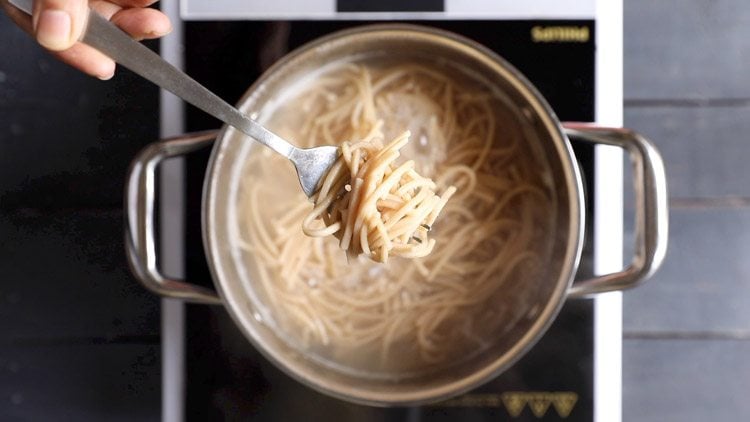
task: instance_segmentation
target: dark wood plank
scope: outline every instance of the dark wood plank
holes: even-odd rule
[[[122,202],[125,172],[132,158],[140,148],[158,138],[158,88],[122,68],[113,80],[105,82],[87,76],[56,60],[0,13],[0,56],[2,60],[0,83],[0,190],[0,209],[35,207],[119,206]]]
[[[671,212],[669,249],[663,266],[653,278],[646,283],[624,294],[624,328],[626,335],[630,333],[745,333],[750,334],[750,262],[747,258],[747,252],[750,248],[750,207],[733,208],[727,207],[711,208],[699,207],[695,208],[673,208]]]
[[[158,342],[159,326],[159,299],[140,286],[130,274],[125,259],[122,230],[122,212],[118,210],[73,210],[53,213],[38,213],[34,211],[20,211],[0,217],[0,332],[0,344],[35,339],[43,339],[64,342],[106,342],[144,338]]]
[[[750,63],[750,9],[744,0],[723,0],[708,2],[700,0],[663,0],[659,1],[643,0],[624,1],[624,86],[626,99],[683,98],[750,98],[750,86],[747,75]]]
[[[0,348],[0,419],[7,421],[105,421],[157,421],[160,417],[160,349],[158,344],[109,344],[105,345],[40,345],[6,346]]]
[[[710,340],[636,340],[626,339],[624,343],[623,384],[623,420],[643,422],[680,422],[735,421],[746,420],[750,412],[750,400],[746,400],[750,387],[750,341]]]
[[[636,106],[625,107],[625,125],[639,131],[651,139],[657,146],[664,158],[668,179],[670,196],[674,198],[693,197],[714,197],[735,196],[750,197],[750,145],[746,136],[750,131],[750,104],[739,106],[682,107]]]

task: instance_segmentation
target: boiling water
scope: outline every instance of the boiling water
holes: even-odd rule
[[[302,147],[353,140],[381,118],[385,143],[408,128],[412,139],[402,155],[417,162],[417,172],[437,180],[452,169],[461,168],[455,177],[439,182],[438,194],[450,183],[459,188],[430,233],[438,241],[432,254],[421,260],[393,259],[382,265],[361,257],[348,262],[335,238],[313,239],[302,235],[301,220],[312,207],[300,190],[293,167],[284,159],[263,148],[254,148],[246,162],[237,200],[237,244],[247,273],[248,283],[263,303],[264,323],[270,324],[286,342],[334,368],[369,377],[403,377],[438,370],[488,349],[522,318],[534,318],[535,290],[545,280],[544,263],[549,260],[557,203],[546,162],[526,136],[523,119],[504,96],[449,62],[424,64],[381,60],[331,65],[279,97],[257,117],[265,126]],[[361,101],[351,101],[359,92],[377,89],[372,103],[376,115],[367,117]],[[487,144],[484,138],[490,139],[491,147],[483,163],[475,162]],[[314,127],[314,120],[335,119],[335,123]],[[469,170],[476,177],[476,186],[470,190]],[[330,117],[338,110],[345,111],[346,118]]]

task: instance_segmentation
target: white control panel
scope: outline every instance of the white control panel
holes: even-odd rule
[[[269,20],[274,19],[331,20],[335,19],[374,20],[391,20],[395,19],[426,20],[484,19],[505,20],[550,19],[594,19],[596,0],[269,0],[180,0],[180,13],[183,20]]]

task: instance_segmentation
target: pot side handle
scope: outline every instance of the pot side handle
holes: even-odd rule
[[[621,271],[575,282],[569,291],[570,297],[581,297],[604,292],[631,288],[648,279],[660,266],[666,253],[668,236],[668,203],[666,177],[662,158],[652,143],[639,134],[627,129],[617,128],[605,128],[575,123],[564,123],[566,134],[588,142],[620,147],[628,153],[633,166],[634,185],[636,205],[635,214],[635,252],[632,262]]]
[[[156,171],[162,161],[169,158],[184,155],[212,144],[216,138],[217,131],[199,133],[168,139],[151,144],[141,150],[132,163],[128,173],[125,194],[125,240],[127,259],[132,272],[146,288],[161,296],[185,300],[189,302],[207,304],[218,304],[222,302],[215,291],[166,277],[158,270],[157,248],[154,229]]]

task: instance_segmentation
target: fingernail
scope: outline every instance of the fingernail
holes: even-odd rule
[[[173,31],[173,27],[169,26],[166,30],[153,30],[148,33],[148,38],[152,38],[161,37],[169,34]]]
[[[97,76],[99,80],[106,81],[112,79],[114,75],[114,72],[111,73],[107,75],[101,76]]]
[[[108,64],[103,63],[99,70],[98,75],[96,75],[97,78],[104,81],[112,79],[115,73],[116,67],[113,61]]]
[[[71,41],[71,17],[67,12],[59,10],[46,10],[41,12],[37,21],[36,30],[36,37],[38,42],[43,46],[51,50],[61,50],[70,47]]]

